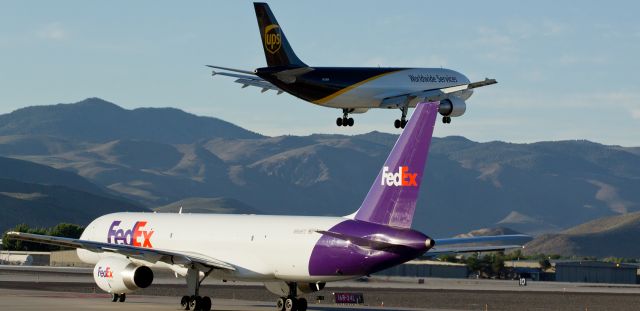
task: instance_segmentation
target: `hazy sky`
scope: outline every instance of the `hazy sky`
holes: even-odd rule
[[[637,1],[341,1],[268,1],[297,55],[308,64],[327,66],[390,66],[445,67],[460,71],[473,80],[496,78],[500,84],[477,90],[468,103],[467,114],[448,125],[438,124],[436,136],[461,135],[480,141],[501,140],[515,142],[574,139],[587,139],[607,144],[640,146],[640,23],[637,16],[640,6]],[[391,122],[400,116],[397,110],[374,110],[362,115],[354,115],[357,124],[351,128],[336,127],[334,121],[341,111],[312,105],[286,94],[262,93],[256,88],[242,89],[230,79],[211,76],[206,64],[251,69],[265,65],[252,3],[247,1],[0,1],[0,114],[25,106],[75,102],[88,97],[100,97],[127,108],[172,106],[200,115],[214,116],[267,135],[326,133],[358,134],[374,130],[397,133]]]

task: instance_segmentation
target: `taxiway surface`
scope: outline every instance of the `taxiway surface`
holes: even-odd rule
[[[309,310],[339,310],[352,309],[377,310],[640,310],[640,285],[625,285],[543,282],[531,282],[525,287],[520,287],[516,281],[479,280],[467,279],[440,279],[426,278],[424,284],[418,284],[416,279],[397,279],[387,280],[374,278],[369,282],[343,282],[331,283],[322,291],[305,296],[309,301]],[[119,310],[179,310],[178,301],[186,289],[183,279],[174,277],[169,274],[159,275],[157,281],[150,287],[129,295],[125,303],[111,303],[108,295],[96,288],[90,273],[86,270],[33,268],[29,269],[0,269],[0,310]],[[213,297],[215,310],[273,310],[275,298],[259,283],[235,283],[210,280],[201,289],[201,294]],[[340,306],[332,303],[332,292],[358,292],[365,296],[365,306]],[[325,300],[317,301],[317,296],[324,296]]]

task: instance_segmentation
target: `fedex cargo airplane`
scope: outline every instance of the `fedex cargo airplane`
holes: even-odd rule
[[[488,251],[519,247],[516,241],[527,237],[522,235],[434,239],[421,232],[411,229],[411,225],[439,107],[439,103],[419,103],[413,116],[394,146],[360,207],[350,216],[334,217],[197,214],[115,213],[102,216],[90,223],[79,239],[66,238],[14,232],[7,233],[9,238],[75,248],[81,260],[95,265],[93,276],[97,285],[112,296],[113,301],[124,301],[127,293],[150,286],[156,269],[169,269],[186,279],[187,291],[181,302],[186,310],[211,310],[211,298],[199,296],[199,286],[206,277],[227,280],[263,282],[267,289],[280,297],[277,301],[278,310],[307,310],[307,301],[299,295],[321,290],[327,282],[359,278],[422,256],[432,256],[443,253]],[[510,241],[513,245],[491,246],[477,246],[481,243]]]
[[[354,120],[348,114],[355,113],[363,113],[373,108],[400,109],[401,117],[394,122],[395,128],[405,128],[408,109],[414,108],[418,102],[440,101],[438,110],[442,117],[442,123],[451,123],[451,117],[462,116],[466,110],[466,100],[470,98],[475,88],[498,83],[493,78],[471,83],[465,75],[449,69],[439,68],[411,68],[309,67],[296,56],[283,31],[266,3],[254,3],[255,11],[268,67],[258,68],[252,71],[209,65],[214,70],[212,75],[221,75],[236,78],[235,82],[242,84],[242,87],[253,86],[261,88],[263,92],[274,90],[279,94],[285,92],[304,100],[325,107],[342,109],[342,116],[336,119],[337,126],[353,126]]]

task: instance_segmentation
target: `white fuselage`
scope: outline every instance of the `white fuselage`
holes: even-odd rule
[[[255,281],[283,280],[298,281],[329,281],[355,277],[349,276],[313,277],[309,275],[309,260],[314,246],[322,236],[315,230],[326,230],[346,219],[339,217],[269,216],[259,215],[178,214],[159,213],[116,213],[103,216],[90,223],[80,239],[122,244],[123,240],[115,241],[114,237],[108,240],[108,233],[110,229],[132,230],[136,222],[143,221],[147,224],[139,228],[144,233],[137,235],[136,242],[143,246],[146,241],[155,249],[177,251],[194,252],[233,264],[237,271],[217,270],[209,276],[217,279]],[[78,248],[78,256],[85,262],[95,264],[104,256],[123,256],[110,253],[96,253]],[[156,267],[170,268],[181,274],[186,273],[186,269],[159,263]],[[119,225],[111,228],[114,221],[122,221]],[[130,242],[130,236],[123,239]]]
[[[449,69],[431,68],[412,68],[381,75],[356,86],[350,87],[336,96],[330,96],[323,100],[314,101],[314,103],[324,106],[336,108],[389,108],[381,106],[382,100],[386,98],[404,94],[409,94],[429,90],[439,89],[469,83],[469,79],[461,73]],[[463,100],[467,100],[472,94],[472,90],[465,90],[459,97]],[[410,107],[415,107],[418,101],[410,103]]]

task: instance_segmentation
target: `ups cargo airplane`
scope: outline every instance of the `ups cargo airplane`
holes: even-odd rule
[[[322,290],[326,282],[356,278],[368,275],[422,256],[432,256],[443,253],[490,251],[519,247],[518,242],[527,236],[520,235],[435,239],[410,228],[412,221],[438,111],[439,103],[419,103],[413,117],[398,139],[361,205],[353,214],[342,217],[239,215],[164,213],[115,213],[99,217],[88,225],[79,239],[66,238],[14,232],[7,233],[9,238],[75,248],[81,260],[95,265],[93,276],[97,285],[112,296],[113,301],[124,301],[127,293],[150,286],[156,269],[169,269],[186,278],[188,292],[180,301],[186,310],[211,310],[211,298],[198,296],[200,284],[207,277],[224,280],[263,282],[267,289],[280,297],[277,301],[277,310],[307,310],[307,301],[298,295]],[[490,246],[478,246],[478,243],[499,242],[506,244],[508,240],[512,245]],[[469,246],[464,243],[476,243]]]
[[[336,120],[337,126],[353,126],[354,120],[348,114],[355,113],[363,113],[373,108],[401,109],[401,117],[394,122],[395,128],[405,128],[408,109],[414,108],[418,102],[440,101],[438,112],[442,115],[442,123],[451,123],[451,117],[462,116],[466,110],[466,101],[473,94],[473,89],[497,83],[493,78],[471,83],[467,77],[460,73],[449,69],[437,68],[398,68],[310,67],[298,58],[291,47],[284,33],[267,4],[263,3],[254,3],[256,15],[268,67],[258,68],[252,71],[209,65],[208,67],[214,68],[213,74],[236,78],[235,82],[242,84],[242,87],[253,86],[261,88],[263,92],[274,90],[279,94],[286,92],[301,99],[321,106],[342,109],[343,115]]]

